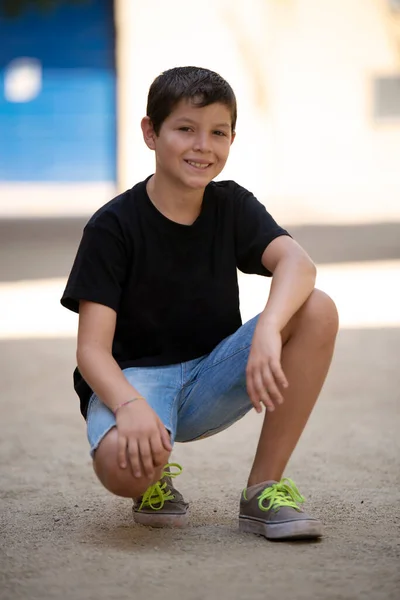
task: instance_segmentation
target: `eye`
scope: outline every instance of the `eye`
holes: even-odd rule
[[[193,130],[189,127],[187,126],[183,126],[179,128],[179,131],[189,132]]]
[[[226,133],[222,131],[218,130],[214,131],[213,133],[216,135],[221,137],[222,136],[226,136]]]

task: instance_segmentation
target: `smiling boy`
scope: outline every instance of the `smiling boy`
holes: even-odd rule
[[[303,497],[292,480],[281,478],[320,392],[332,358],[338,323],[335,305],[327,295],[315,289],[316,267],[303,249],[280,227],[251,193],[232,181],[213,181],[223,170],[235,137],[236,101],[232,88],[220,75],[203,68],[185,67],[168,70],[155,79],[149,91],[147,113],[141,124],[145,143],[155,154],[156,165],[154,174],[99,209],[87,223],[61,303],[79,314],[77,364],[74,379],[87,429],[94,469],[101,483],[112,493],[133,499],[134,521],[153,526],[182,526],[188,522],[188,506],[171,481],[182,469],[168,464],[174,442],[189,442],[212,435],[230,426],[254,407],[259,414],[266,409],[258,446],[246,486],[240,497],[239,528],[272,539],[320,538],[322,523],[302,510]],[[242,325],[239,307],[237,270],[272,277],[271,289],[263,313]]]

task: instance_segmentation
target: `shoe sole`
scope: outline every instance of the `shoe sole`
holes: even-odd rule
[[[317,539],[323,535],[321,522],[311,520],[300,520],[282,523],[268,524],[267,523],[243,517],[239,517],[239,531],[247,533],[251,533],[263,536],[270,540],[294,540]]]
[[[136,523],[149,527],[158,528],[183,528],[187,526],[189,520],[189,516],[188,512],[181,514],[150,514],[142,512],[133,511],[133,518]]]

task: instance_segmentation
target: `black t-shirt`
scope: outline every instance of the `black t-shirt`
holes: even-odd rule
[[[275,237],[289,234],[277,224],[264,207],[251,193],[232,181],[212,182],[206,187],[200,214],[192,225],[182,225],[168,219],[153,205],[146,192],[147,179],[112,200],[97,211],[87,223],[61,302],[66,308],[78,312],[81,298],[104,305],[116,310],[117,316],[112,353],[121,368],[136,366],[159,366],[187,361],[209,353],[223,339],[236,331],[242,325],[239,307],[237,268],[244,272],[267,276],[271,275],[261,264],[262,253]],[[86,419],[88,401],[92,392],[76,368],[74,375],[74,385],[81,402],[81,412]]]

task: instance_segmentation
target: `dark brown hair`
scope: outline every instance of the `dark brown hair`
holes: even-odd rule
[[[158,135],[162,124],[182,99],[190,100],[195,106],[202,107],[218,102],[226,105],[231,110],[232,126],[232,132],[235,131],[237,116],[237,108],[235,95],[230,85],[218,74],[208,69],[188,66],[189,67],[176,67],[163,72],[154,80],[149,90],[147,106],[147,115],[153,124],[154,132]]]

